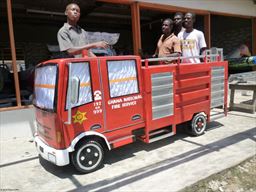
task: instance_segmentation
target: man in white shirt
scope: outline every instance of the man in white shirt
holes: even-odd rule
[[[181,41],[182,52],[182,56],[185,57],[199,56],[199,55],[203,54],[203,53],[207,46],[205,40],[203,32],[195,29],[194,30],[193,25],[195,21],[195,14],[191,13],[186,13],[184,19],[184,23],[185,31],[181,31],[178,35],[178,37]],[[188,58],[181,61],[184,63],[200,63],[200,59],[198,58]]]

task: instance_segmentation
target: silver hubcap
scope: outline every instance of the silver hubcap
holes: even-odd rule
[[[77,162],[80,168],[86,170],[91,170],[98,166],[102,158],[102,154],[101,149],[98,145],[92,143],[88,143],[79,149],[77,155]]]

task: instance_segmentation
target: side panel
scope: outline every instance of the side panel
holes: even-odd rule
[[[225,75],[225,71],[224,66],[212,66],[211,69],[211,108],[222,106],[224,105],[224,91]]]
[[[176,113],[175,120],[177,124],[187,121],[191,120],[194,114],[200,112],[205,112],[208,116],[210,113],[210,108],[211,80],[210,65],[206,63],[200,64],[181,64],[177,66],[176,77],[175,82],[176,80],[176,95],[175,93],[176,105],[175,111]]]
[[[214,62],[210,63],[211,69],[211,108],[218,107],[222,107],[224,110],[225,115],[227,115],[227,108],[228,88],[228,63],[227,61],[224,61],[220,62]]]
[[[36,108],[35,111],[36,120],[37,124],[37,133],[44,142],[46,144],[53,147],[54,148],[58,149],[62,147],[61,144],[62,144],[60,136],[61,132],[60,133],[61,128],[61,124],[59,124],[59,119],[56,113],[45,111],[38,108]]]
[[[144,97],[146,105],[145,107],[145,111],[147,122],[146,121],[147,127],[147,132],[167,126],[175,124],[174,122],[175,112],[175,97],[174,99],[175,91],[175,83],[174,79],[175,75],[176,65],[162,65],[160,66],[152,66],[143,68],[144,84],[145,84],[144,91]]]

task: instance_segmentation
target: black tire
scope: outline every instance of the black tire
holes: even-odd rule
[[[189,133],[194,136],[199,136],[203,134],[204,134],[206,127],[207,122],[206,117],[204,114],[200,113],[199,113],[195,115],[191,121],[191,123],[189,129]]]
[[[71,156],[72,162],[75,168],[80,172],[85,173],[89,173],[94,171],[101,167],[103,162],[104,156],[104,151],[101,145],[98,141],[92,140],[88,140],[90,141],[83,142],[79,144],[76,150]]]

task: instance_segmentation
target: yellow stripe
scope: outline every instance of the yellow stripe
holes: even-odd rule
[[[90,82],[86,83],[82,83],[81,82],[80,87],[85,87],[90,86]]]
[[[123,82],[132,80],[136,80],[138,78],[134,77],[126,77],[128,78],[124,78],[118,79],[110,80],[110,83]]]
[[[54,89],[55,87],[55,85],[47,84],[35,84],[35,87],[43,88]]]
[[[61,132],[57,131],[56,134],[56,138],[58,143],[61,143]]]

